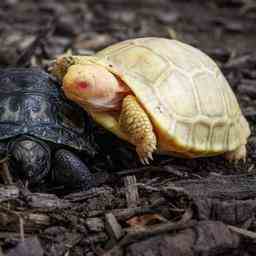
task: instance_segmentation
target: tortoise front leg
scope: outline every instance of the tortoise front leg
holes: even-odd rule
[[[142,163],[145,164],[149,164],[149,159],[153,159],[152,154],[157,148],[157,139],[155,134],[153,130],[153,126],[148,116],[138,102],[134,96],[128,95],[123,99],[121,113],[119,119],[119,123],[121,130],[127,134],[131,142],[136,146],[136,150]]]
[[[76,155],[69,151],[65,149],[58,149],[54,155],[52,171],[53,181],[57,184],[63,186],[68,189],[83,191],[88,190],[96,186],[95,178],[88,168]]]

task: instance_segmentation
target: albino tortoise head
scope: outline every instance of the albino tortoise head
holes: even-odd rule
[[[88,110],[101,111],[115,109],[118,105],[123,97],[122,92],[126,91],[122,84],[113,74],[103,67],[99,65],[93,64],[84,65],[80,64],[76,64],[69,67],[67,72],[63,79],[63,84],[62,88],[66,96],[71,100]]]

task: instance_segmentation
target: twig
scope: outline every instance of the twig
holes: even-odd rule
[[[228,225],[228,228],[231,230],[236,233],[252,239],[256,239],[256,232],[251,231],[244,229],[236,227],[237,226]]]
[[[153,226],[151,226],[145,230],[141,230],[129,231],[127,235],[122,239],[111,249],[105,253],[104,252],[103,256],[107,256],[114,255],[115,252],[120,251],[121,247],[126,246],[133,242],[138,242],[136,241],[141,240],[147,237],[160,234],[166,232],[174,231],[175,230],[179,230],[194,226],[196,222],[197,221],[191,220],[192,216],[192,211],[188,210],[183,215],[182,219],[176,223],[172,222],[168,222],[166,223]]]
[[[4,256],[2,249],[2,247],[0,247],[0,256]]]
[[[23,243],[25,239],[24,230],[24,221],[22,217],[20,215],[19,217],[19,221],[20,233],[21,240]]]
[[[163,171],[163,168],[162,167],[154,166],[147,166],[143,167],[134,169],[129,169],[117,172],[116,171],[116,175],[120,176],[131,175],[136,173],[140,173],[151,172],[151,171],[156,172]]]
[[[118,209],[110,211],[114,214],[118,221],[124,221],[136,215],[140,215],[148,213],[156,213],[157,211],[157,210],[150,207],[133,207],[135,208]]]
[[[0,209],[4,211],[9,213],[10,214],[14,215],[14,216],[18,217],[19,222],[20,236],[21,241],[24,242],[25,238],[24,227],[24,221],[21,215],[18,213],[14,211],[12,211],[3,207],[0,206]]]
[[[167,165],[159,166],[147,166],[134,169],[129,169],[117,172],[116,171],[116,175],[121,176],[136,174],[148,172],[152,172],[167,173],[174,175],[178,177],[187,177],[188,175],[186,171],[186,173],[182,173],[182,171],[176,170],[175,171],[175,166],[173,167],[170,166],[170,164],[165,164]]]
[[[11,175],[10,172],[8,164],[9,157],[7,156],[5,157],[4,158],[0,160],[0,164],[2,165],[2,176],[5,184],[7,185],[11,185],[13,184],[13,180]]]

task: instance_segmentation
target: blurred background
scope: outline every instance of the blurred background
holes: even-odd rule
[[[85,53],[102,48],[114,42],[129,38],[147,36],[160,36],[178,39],[198,47],[206,51],[211,55],[221,61],[227,61],[231,55],[250,51],[255,47],[256,37],[256,2],[252,0],[149,0],[78,0],[74,1],[64,0],[46,0],[42,1],[30,0],[1,0],[0,5],[0,65],[3,66],[15,63],[20,55],[35,39],[41,28],[41,36],[34,56],[46,59],[51,58],[70,48],[79,53]]]

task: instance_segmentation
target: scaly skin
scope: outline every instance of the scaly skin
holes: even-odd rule
[[[131,142],[136,146],[136,150],[142,163],[149,164],[149,159],[152,159],[152,153],[156,150],[157,144],[157,139],[155,133],[154,133],[152,124],[149,118],[143,109],[139,104],[136,99],[133,95],[129,95],[124,98],[122,103],[122,107],[119,119],[119,123],[121,130],[128,134]]]
[[[52,67],[50,67],[50,70],[51,74],[55,76],[60,81],[62,81],[63,78],[67,72],[68,68],[72,65],[79,64],[88,64],[89,62],[90,56],[79,56],[69,55],[65,55],[58,58],[57,58]]]

